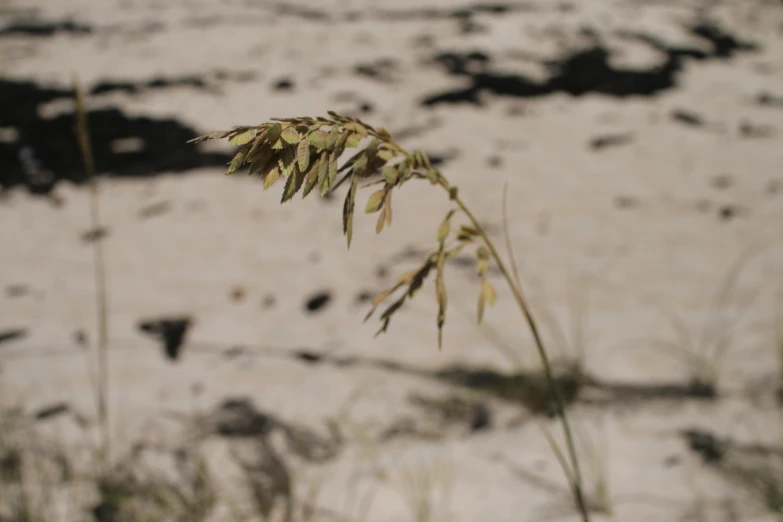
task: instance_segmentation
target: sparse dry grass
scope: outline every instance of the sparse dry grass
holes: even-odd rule
[[[743,269],[753,252],[748,252],[736,260],[729,268],[711,301],[710,308],[700,328],[693,330],[681,316],[674,312],[664,312],[674,338],[660,338],[652,340],[654,347],[680,360],[687,368],[692,389],[710,397],[716,397],[726,356],[735,345],[738,326],[749,309],[757,294],[754,292],[738,296],[737,285]]]

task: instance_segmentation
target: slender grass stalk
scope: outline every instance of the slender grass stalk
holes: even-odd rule
[[[436,272],[435,287],[438,306],[437,323],[439,349],[442,344],[442,329],[446,319],[447,297],[443,274],[446,261],[469,245],[476,245],[477,271],[482,283],[478,304],[478,319],[480,323],[486,304],[493,305],[497,295],[490,282],[486,280],[490,261],[494,261],[513,296],[532,334],[564,433],[570,464],[563,467],[583,522],[589,522],[588,508],[584,494],[578,457],[562,394],[557,384],[551,362],[517,274],[510,272],[485,230],[460,196],[457,187],[452,186],[439,170],[433,167],[427,155],[419,149],[408,151],[392,139],[391,133],[381,128],[376,129],[357,118],[345,117],[330,111],[329,118],[277,118],[261,125],[236,127],[228,131],[217,131],[190,141],[196,143],[212,139],[228,138],[229,143],[241,147],[225,172],[230,175],[246,163],[250,165],[249,174],[259,173],[267,189],[280,179],[286,180],[281,203],[291,200],[303,187],[303,198],[315,189],[323,196],[334,193],[337,187],[348,181],[350,185],[343,208],[343,230],[350,248],[358,182],[380,174],[380,179],[365,186],[383,184],[383,188],[369,196],[364,213],[379,213],[376,234],[392,222],[392,189],[400,187],[410,179],[426,180],[444,189],[456,207],[449,211],[439,226],[437,236],[438,247],[429,253],[421,266],[403,275],[395,286],[378,294],[365,320],[369,319],[378,306],[398,290],[407,286],[405,293],[394,301],[381,315],[382,326],[378,334],[386,331],[392,317],[408,299],[414,296],[432,271]],[[470,226],[462,226],[452,235],[451,218],[459,211],[470,221]],[[348,147],[361,149],[339,167],[338,160]],[[457,246],[447,245],[448,239],[456,239]],[[370,141],[364,148],[359,146],[366,140]]]
[[[107,468],[110,457],[109,411],[108,407],[109,391],[108,346],[108,301],[104,255],[101,238],[96,238],[93,242],[93,250],[97,313],[98,343],[98,374],[97,411],[100,428],[100,446],[99,459],[104,472]],[[100,213],[100,198],[98,178],[95,170],[83,93],[78,78],[74,73],[73,82],[76,122],[75,129],[86,172],[90,182],[90,226],[93,231],[100,231],[101,222]]]
[[[777,293],[775,297],[774,309],[773,326],[774,331],[773,346],[776,352],[778,368],[777,393],[779,402],[783,405],[783,277],[779,281]],[[783,430],[780,435],[783,437]]]
[[[538,326],[533,316],[522,289],[506,268],[493,243],[472,213],[458,196],[455,201],[481,235],[523,314],[533,337],[535,345],[542,363],[545,375],[555,402],[558,416],[562,424],[571,466],[571,473],[564,469],[569,480],[577,506],[584,522],[589,521],[588,510],[583,490],[582,476],[573,435],[565,409],[565,404],[556,381],[550,360],[542,340]],[[448,191],[449,187],[444,181],[444,188]],[[558,458],[562,466],[564,459]]]

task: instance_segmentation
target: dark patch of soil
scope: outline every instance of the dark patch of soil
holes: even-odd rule
[[[698,49],[671,47],[655,37],[630,33],[624,36],[640,40],[657,48],[667,56],[661,64],[644,69],[632,69],[616,68],[610,64],[610,52],[599,44],[566,56],[560,60],[546,64],[553,72],[549,79],[541,83],[521,75],[496,72],[491,69],[491,57],[480,51],[465,53],[442,53],[435,57],[435,61],[446,68],[448,74],[470,78],[472,86],[430,95],[421,102],[423,106],[433,106],[445,103],[468,103],[481,106],[481,93],[522,98],[539,97],[561,92],[577,96],[594,93],[617,97],[640,96],[652,96],[675,87],[678,75],[686,63],[686,59],[706,60],[711,59],[728,59],[738,52],[748,52],[758,50],[758,45],[741,41],[716,25],[704,22],[690,27],[689,32],[711,43],[712,49],[708,52]]]
[[[695,380],[684,384],[675,383],[651,384],[638,384],[620,383],[601,381],[592,377],[586,380],[585,385],[593,389],[608,392],[614,402],[632,403],[638,401],[686,399],[715,400],[718,396],[717,390],[713,385]]]
[[[557,411],[557,406],[548,383],[543,374],[538,372],[506,374],[487,369],[473,369],[456,367],[437,372],[434,376],[449,383],[474,390],[481,391],[505,400],[523,404],[534,413],[553,417]],[[577,398],[582,385],[582,379],[568,372],[554,377],[562,398],[566,405],[573,403]]]
[[[137,94],[146,90],[170,88],[175,87],[191,87],[199,89],[208,89],[208,83],[202,78],[195,76],[185,76],[187,77],[173,78],[156,77],[145,82],[132,82],[104,81],[97,83],[89,92],[93,95],[97,95],[115,92],[121,92],[127,94]]]
[[[691,450],[701,456],[702,460],[706,463],[714,463],[721,462],[724,457],[726,449],[724,444],[711,434],[700,430],[685,430],[682,434]]]
[[[92,27],[69,20],[53,22],[33,21],[19,21],[12,23],[0,30],[0,37],[13,36],[24,36],[45,38],[53,36],[58,33],[68,33],[78,35],[92,34],[93,30]]]
[[[61,114],[52,118],[41,118],[39,109],[48,102],[72,98],[72,90],[41,86],[35,83],[0,79],[0,119],[5,127],[14,128],[17,138],[14,142],[0,142],[0,190],[22,185],[35,194],[49,194],[60,180],[67,180],[80,185],[87,180],[74,130],[73,113]],[[201,134],[174,119],[160,119],[148,117],[129,117],[117,108],[104,108],[89,111],[87,115],[95,164],[98,172],[107,172],[116,177],[151,177],[163,172],[181,172],[201,167],[226,165],[231,159],[231,155],[216,153],[202,153],[197,145],[186,143]],[[132,150],[117,150],[116,143],[128,140],[138,141],[140,146]]]

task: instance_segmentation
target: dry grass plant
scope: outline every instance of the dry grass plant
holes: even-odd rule
[[[700,328],[696,330],[692,329],[684,319],[675,312],[663,312],[674,335],[669,339],[661,338],[653,340],[653,347],[678,359],[686,366],[690,379],[690,386],[695,394],[711,397],[716,396],[724,362],[733,345],[737,328],[757,296],[757,291],[738,297],[737,286],[742,270],[752,255],[753,251],[748,251],[737,259],[729,268],[716,292],[713,296],[705,319]]]
[[[475,248],[476,268],[480,283],[477,305],[477,319],[481,323],[486,307],[493,305],[497,297],[496,290],[486,277],[493,262],[505,280],[532,334],[564,433],[569,465],[564,471],[583,521],[590,520],[582,488],[581,473],[573,435],[549,357],[518,277],[511,273],[487,233],[461,198],[457,187],[452,185],[421,149],[407,151],[383,128],[376,128],[356,118],[346,117],[330,111],[328,117],[277,118],[256,126],[239,126],[227,131],[217,131],[190,141],[197,143],[213,139],[228,139],[229,144],[240,147],[227,169],[229,175],[248,164],[248,175],[259,174],[266,190],[279,180],[284,180],[282,203],[289,201],[299,192],[305,197],[315,190],[322,196],[332,193],[345,182],[349,185],[343,206],[343,230],[350,248],[353,235],[353,221],[359,185],[379,187],[368,197],[364,213],[378,213],[376,232],[380,233],[392,220],[392,198],[394,191],[412,179],[426,180],[444,190],[454,205],[443,218],[436,232],[437,246],[426,257],[420,266],[402,275],[394,286],[377,294],[365,319],[369,319],[383,302],[400,293],[380,314],[381,326],[377,333],[386,332],[394,314],[417,293],[428,276],[433,272],[438,308],[436,319],[439,349],[442,344],[442,330],[446,319],[447,295],[444,274],[445,263],[466,248]],[[452,222],[459,213],[468,221],[456,227]],[[339,161],[347,149],[357,149],[345,162]]]
[[[400,466],[391,472],[392,485],[398,490],[411,516],[411,522],[435,522],[449,519],[448,507],[454,479],[451,461],[421,460],[415,464],[408,464]]]

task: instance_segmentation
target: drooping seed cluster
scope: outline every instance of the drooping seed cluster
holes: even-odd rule
[[[377,129],[357,119],[340,115],[330,111],[329,118],[279,118],[257,126],[239,126],[227,131],[219,131],[190,140],[195,143],[213,139],[228,139],[229,144],[240,147],[228,167],[227,175],[248,164],[248,175],[261,175],[265,191],[281,178],[285,181],[281,203],[289,202],[301,189],[303,199],[317,187],[321,197],[331,193],[345,181],[350,182],[343,206],[343,230],[350,248],[357,189],[360,181],[379,177],[364,186],[382,186],[370,195],[364,213],[379,213],[375,233],[379,233],[392,222],[392,190],[413,178],[426,179],[448,191],[451,200],[459,202],[456,187],[452,187],[421,149],[409,152],[395,142],[389,132],[382,128]],[[399,289],[407,287],[405,292],[380,315],[383,324],[378,333],[385,332],[394,313],[419,290],[432,269],[436,270],[435,284],[438,306],[437,320],[439,347],[442,343],[442,330],[445,320],[447,297],[443,274],[446,261],[459,254],[464,247],[477,241],[477,271],[482,283],[478,304],[478,320],[481,321],[486,303],[494,304],[496,296],[494,288],[486,279],[489,268],[490,253],[484,245],[486,237],[477,227],[462,225],[455,234],[456,243],[446,247],[451,231],[451,218],[461,207],[449,211],[439,227],[437,235],[438,247],[427,255],[423,264],[400,277],[395,285],[377,295],[365,320],[370,318],[379,305]],[[341,165],[339,161],[347,149],[359,149]]]

